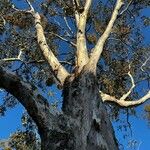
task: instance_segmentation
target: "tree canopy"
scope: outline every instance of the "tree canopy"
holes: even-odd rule
[[[20,98],[19,92],[27,92],[31,94],[37,90],[41,91],[39,95],[34,96],[30,99],[38,99],[39,101],[45,97],[45,103],[51,103],[47,97],[53,95],[49,87],[57,86],[58,90],[62,90],[66,78],[70,75],[76,76],[81,73],[86,64],[90,64],[90,70],[96,74],[98,81],[99,93],[109,112],[111,112],[110,116],[114,121],[119,119],[120,110],[124,109],[130,114],[134,114],[135,111],[134,106],[138,106],[146,101],[150,98],[149,76],[150,72],[150,46],[148,42],[145,42],[145,36],[142,31],[150,25],[150,21],[148,17],[142,13],[150,4],[149,0],[92,0],[64,0],[44,0],[34,1],[36,0],[25,1],[1,0],[0,5],[0,74],[0,87],[6,96],[0,107],[0,112],[3,116],[8,108],[14,107],[18,102],[16,99]],[[35,142],[36,134],[33,128],[34,124],[32,120],[27,114],[23,114],[23,120],[26,130],[25,132],[20,131],[11,137],[13,139],[20,139]],[[19,100],[22,105],[31,109],[28,105],[35,106],[31,101],[26,104],[23,100]],[[148,104],[144,106],[149,120],[150,107]],[[18,83],[16,87],[8,84],[11,78],[15,79],[14,83]],[[60,100],[57,105],[55,100],[52,107],[60,108],[62,101]],[[18,89],[14,95],[10,95],[11,91]],[[26,110],[32,116],[32,110]],[[41,105],[34,108],[36,112]],[[11,144],[17,149],[19,145]],[[32,86],[25,85],[27,83]],[[35,143],[36,146],[40,144]],[[17,75],[20,79],[16,78]],[[7,86],[13,86],[10,88]],[[34,139],[28,139],[29,137]],[[22,81],[24,82],[22,86]]]

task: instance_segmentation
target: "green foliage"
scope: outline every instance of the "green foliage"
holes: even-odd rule
[[[102,56],[99,62],[97,71],[99,83],[99,87],[102,91],[118,98],[129,90],[131,81],[127,74],[129,70],[129,63],[131,66],[131,72],[134,77],[138,89],[141,83],[149,83],[150,66],[149,62],[143,67],[144,71],[141,70],[141,66],[149,56],[150,52],[149,45],[144,43],[145,39],[142,31],[144,28],[149,26],[149,19],[147,16],[141,15],[141,11],[150,5],[150,1],[134,0],[130,5],[127,10],[122,13],[118,18],[112,30],[112,32],[104,47],[104,51],[102,52]],[[0,60],[0,65],[5,66],[20,76],[23,80],[33,84],[39,88],[39,89],[47,94],[46,96],[53,95],[51,91],[47,93],[47,87],[53,85],[54,79],[50,71],[50,69],[41,52],[36,39],[36,34],[34,26],[34,20],[30,14],[21,12],[16,12],[12,7],[11,1],[7,0],[1,0],[0,5]],[[75,56],[75,48],[71,45],[61,40],[57,35],[58,35],[70,41],[75,43],[76,39],[76,33],[77,29],[75,23],[74,14],[74,10],[72,6],[72,1],[68,0],[63,1],[61,0],[42,0],[38,3],[32,1],[38,12],[40,12],[42,20],[42,24],[47,41],[48,44],[51,49],[59,59],[68,62],[63,64],[70,72],[74,72]],[[98,39],[103,33],[108,23],[114,8],[115,0],[104,1],[98,0],[94,0],[88,16],[86,31],[87,45],[89,52],[92,50]],[[29,127],[29,120],[23,117],[24,125],[29,130],[25,131],[19,131],[15,133],[10,137],[11,141],[11,147],[21,150],[29,149],[31,150],[36,148],[31,146],[30,140],[37,145],[35,135]],[[4,113],[7,109],[16,106],[16,101],[7,94],[5,99],[0,107],[0,114],[4,115]],[[110,113],[113,120],[119,120],[120,110],[117,106],[112,105],[108,110],[112,113]],[[20,51],[22,52],[21,57],[21,61],[16,62],[12,61],[4,61],[1,59],[18,57]],[[141,96],[137,94],[137,90],[134,90],[129,98],[130,101]],[[122,9],[121,12],[126,8],[130,0],[125,0],[125,4]],[[65,16],[71,29],[71,31],[66,25],[64,18]],[[134,109],[130,109],[130,115],[135,113]],[[81,0],[81,6],[85,4],[85,0]],[[145,110],[149,111],[149,106],[145,106]],[[147,85],[144,90],[149,88]],[[24,143],[23,141],[29,141]]]
[[[21,120],[22,124],[24,128],[24,130],[19,130],[10,135],[10,136],[7,140],[1,141],[0,142],[0,148],[3,148],[5,150],[40,150],[40,141],[38,133],[37,135],[37,130],[36,126],[31,118],[27,113],[23,113]]]
[[[150,112],[150,105],[146,105],[144,109],[146,110],[144,111]]]
[[[143,23],[146,27],[149,26],[150,26],[150,17],[149,17],[144,16],[142,17]]]
[[[2,142],[0,141],[1,143],[0,148],[3,148],[3,150],[33,150],[37,149],[35,150],[40,150],[40,143],[36,138],[34,133],[30,131],[31,132],[25,131],[18,131],[14,133],[10,136],[10,137],[8,141],[4,141]],[[7,142],[7,147],[6,145]]]

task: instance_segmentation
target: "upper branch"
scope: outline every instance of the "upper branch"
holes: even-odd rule
[[[38,89],[34,86],[32,86],[22,81],[19,77],[12,73],[7,71],[2,67],[0,67],[0,88],[2,88],[4,89],[18,99],[18,100],[25,108],[28,112],[39,128],[40,129],[42,129],[45,125],[46,127],[47,119],[51,119],[50,120],[52,123],[55,118],[54,115],[50,112],[51,110],[49,104],[45,98],[41,95],[39,94]]]
[[[82,69],[84,65],[86,65],[89,60],[87,49],[86,42],[85,31],[87,19],[87,16],[89,11],[90,5],[91,7],[92,0],[86,0],[85,6],[84,7],[82,11],[77,13],[79,13],[79,20],[77,26],[78,29],[77,34],[77,61],[78,71],[79,73]]]
[[[79,12],[77,11],[77,7],[79,3],[78,0],[72,0],[73,2],[73,3],[75,14],[76,26],[78,26],[79,20]]]
[[[22,52],[21,49],[17,57],[7,58],[1,59],[0,62],[5,61],[19,61],[23,62],[23,60],[21,58]]]
[[[32,14],[34,18],[35,22],[35,26],[37,34],[37,40],[41,50],[45,58],[49,64],[52,70],[52,72],[60,84],[63,85],[64,82],[66,78],[69,74],[65,68],[63,67],[55,56],[52,51],[49,47],[48,45],[45,37],[43,28],[41,22],[41,18],[38,12],[35,12],[35,11],[31,4],[28,0],[26,0],[30,7],[30,10],[26,11],[27,12]]]
[[[63,84],[66,78],[69,74],[66,69],[62,66],[58,60],[50,49],[46,41],[46,39],[44,33],[43,28],[41,24],[41,19],[39,13],[34,13],[34,15],[33,15],[35,19],[35,26],[37,33],[37,39],[42,52],[43,52],[43,54],[45,58],[48,62],[52,69],[52,70],[59,81],[63,86]]]
[[[109,36],[110,34],[115,21],[117,18],[118,13],[119,15],[119,11],[122,5],[123,5],[123,1],[121,0],[117,0],[116,5],[113,12],[110,20],[106,28],[106,29],[102,35],[99,39],[94,49],[93,50],[92,54],[91,52],[90,63],[92,63],[95,68],[94,68],[95,70],[98,61],[100,57],[103,50],[103,45],[104,47],[105,42]]]

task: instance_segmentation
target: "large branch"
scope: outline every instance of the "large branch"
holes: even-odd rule
[[[95,70],[96,68],[96,66],[103,50],[104,45],[111,32],[113,26],[115,21],[116,21],[117,17],[117,16],[119,13],[119,11],[122,5],[123,5],[123,1],[121,0],[117,0],[116,5],[113,12],[110,20],[106,28],[106,29],[102,35],[99,39],[96,45],[91,54],[90,61],[89,63],[94,67]]]
[[[34,86],[32,86],[24,82],[16,75],[12,73],[7,71],[2,67],[0,67],[0,88],[4,89],[18,99],[18,100],[25,108],[29,114],[35,122],[39,128],[40,129],[46,127],[47,121],[49,118],[52,123],[55,118],[51,111],[51,109],[49,104],[45,98],[41,95],[39,94],[38,89]]]
[[[110,102],[118,104],[119,106],[126,107],[136,106],[141,104],[145,102],[150,99],[150,91],[148,91],[146,95],[139,99],[134,101],[128,101],[124,99],[120,100],[122,99],[117,99],[116,97],[112,96],[111,96],[100,91],[100,94],[103,102]]]
[[[116,97],[106,94],[101,91],[100,90],[100,95],[102,99],[103,102],[110,102],[118,104],[119,106],[126,107],[134,106],[139,105],[143,103],[149,99],[150,99],[150,89],[146,95],[139,99],[134,101],[130,101],[126,100],[127,98],[131,93],[135,86],[134,80],[132,75],[131,74],[129,70],[128,74],[131,80],[132,85],[128,92],[124,94],[123,95],[121,98],[117,99]],[[130,70],[130,65],[129,68]]]
[[[69,74],[65,68],[63,67],[55,56],[52,51],[49,47],[46,40],[44,33],[43,27],[42,26],[40,14],[37,11],[36,13],[33,7],[29,1],[30,0],[26,0],[26,1],[28,4],[30,8],[30,10],[26,11],[22,10],[24,12],[27,12],[32,14],[34,18],[35,22],[35,26],[37,34],[37,40],[41,50],[45,58],[49,64],[51,68],[52,72],[60,84],[63,85],[64,82],[66,78]],[[14,8],[15,10],[20,11],[22,11],[20,10],[19,10],[15,8]]]
[[[61,84],[63,85],[64,82],[66,78],[69,74],[66,69],[62,66],[58,60],[50,49],[46,41],[46,39],[44,33],[43,28],[41,24],[41,19],[39,13],[34,13],[33,15],[35,19],[35,25],[37,33],[37,39],[40,46],[41,50],[42,51],[45,58],[48,62],[52,69],[55,75]]]
[[[79,14],[79,20],[77,26],[78,29],[77,34],[77,55],[76,53],[77,57],[77,61],[76,64],[77,62],[78,72],[80,72],[81,71],[84,65],[86,65],[89,59],[87,49],[86,42],[85,31],[87,19],[87,14],[88,16],[89,9],[91,5],[92,0],[86,0],[85,7],[84,5],[83,12],[78,12]]]

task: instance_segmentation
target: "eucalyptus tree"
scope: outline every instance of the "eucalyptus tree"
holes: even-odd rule
[[[149,82],[149,47],[143,43],[144,39],[141,32],[141,27],[149,26],[149,19],[145,16],[140,17],[140,12],[149,5],[149,1],[131,0],[102,1],[96,0],[68,0],[64,1],[58,0],[52,1],[50,0],[37,2],[26,0],[23,10],[17,4],[22,3],[3,0],[0,5],[1,9],[1,39],[0,50],[1,56],[0,65],[0,88],[14,97],[9,99],[6,99],[0,108],[1,113],[4,113],[7,108],[16,104],[12,102],[16,98],[24,107],[36,125],[41,139],[41,150],[69,149],[74,150],[80,149],[84,150],[111,149],[115,150],[119,148],[110,120],[110,117],[115,109],[133,107],[142,104],[150,98],[150,91],[146,85],[147,91],[144,96],[139,98],[140,94],[133,90],[141,82]],[[62,91],[62,107],[61,111],[56,107],[52,107],[46,95],[48,87],[54,84],[56,84],[58,89]],[[141,19],[140,26],[137,25],[139,17]]]

